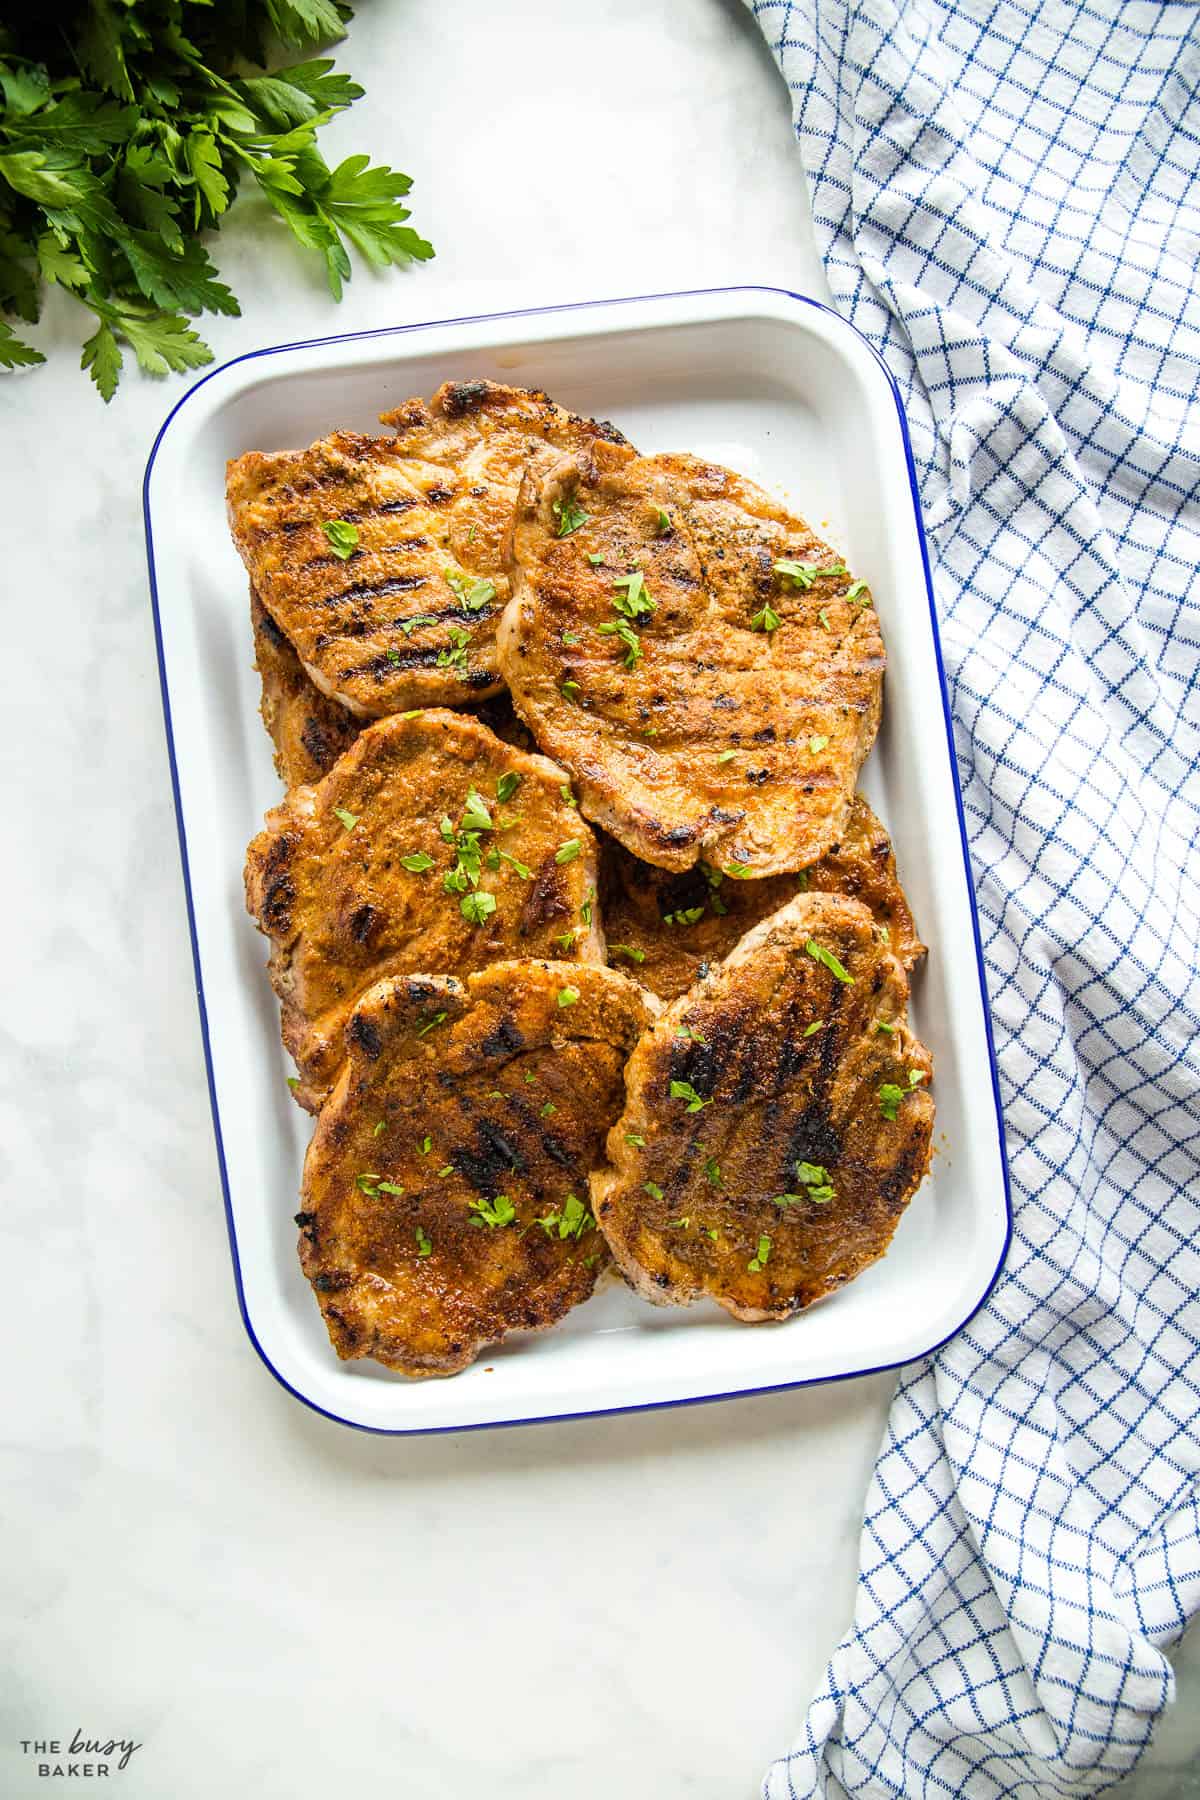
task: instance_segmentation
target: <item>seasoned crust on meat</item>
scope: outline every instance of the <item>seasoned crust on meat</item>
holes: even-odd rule
[[[323,1102],[341,1064],[345,1024],[361,993],[384,976],[419,971],[463,975],[488,963],[526,954],[602,963],[605,949],[595,906],[596,852],[594,836],[563,797],[566,776],[552,762],[505,745],[473,717],[433,710],[368,726],[320,784],[294,789],[267,817],[264,829],[249,846],[246,867],[246,907],[273,944],[268,973],[282,1004],[282,1036],[299,1069],[298,1102],[314,1112]],[[477,922],[464,914],[464,905],[481,913]]]
[[[719,969],[672,1004],[637,1046],[626,1070],[627,1104],[608,1137],[609,1167],[592,1177],[592,1205],[618,1264],[637,1291],[655,1303],[688,1302],[705,1294],[742,1320],[784,1318],[843,1285],[885,1252],[903,1209],[928,1170],[934,1106],[926,1085],[933,1071],[929,1053],[907,1027],[908,978],[861,902],[812,892],[801,896],[753,929]],[[806,949],[810,942],[832,956],[851,979],[848,985]]]
[[[514,591],[500,624],[500,663],[516,705],[544,749],[573,772],[583,811],[644,861],[676,871],[703,860],[765,876],[799,870],[817,861],[844,832],[859,768],[874,740],[880,712],[884,656],[878,621],[863,583],[853,583],[839,558],[804,524],[759,489],[729,470],[680,454],[617,461],[606,444],[525,476],[514,517]],[[584,521],[566,537],[557,535],[566,508]]]
[[[607,968],[519,960],[497,964],[466,979],[414,975],[382,981],[361,998],[349,1022],[347,1063],[318,1124],[305,1162],[300,1214],[300,1256],[340,1358],[370,1357],[413,1376],[453,1374],[510,1331],[544,1329],[589,1295],[608,1254],[587,1208],[589,1171],[602,1156],[604,1135],[623,1103],[623,1063],[657,1003]]]
[[[633,456],[613,427],[578,418],[537,393],[484,382],[443,385],[428,406],[417,398],[384,417],[397,436],[379,439],[339,430],[305,450],[246,454],[228,464],[227,496],[232,535],[268,615],[291,643],[317,688],[363,719],[427,704],[464,704],[500,690],[494,638],[496,620],[510,590],[503,563],[516,493],[526,465],[545,466],[562,454],[602,441],[612,456]],[[358,539],[344,559],[336,553],[321,526],[339,521],[354,527]]]
[[[292,646],[267,613],[251,589],[251,615],[256,666],[261,682],[261,715],[273,743],[275,768],[286,788],[320,780],[356,738],[362,725],[343,707],[323,694],[306,674]]]
[[[841,838],[811,870],[757,881],[729,878],[703,864],[677,875],[643,863],[606,836],[601,843],[601,899],[610,966],[625,968],[663,1000],[673,1000],[727,956],[750,928],[804,891],[823,891],[861,899],[888,933],[887,944],[907,970],[925,953],[899,880],[889,835],[862,796],[857,795]]]

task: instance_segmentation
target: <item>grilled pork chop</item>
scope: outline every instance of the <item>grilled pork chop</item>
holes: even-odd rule
[[[273,944],[268,973],[282,1004],[282,1038],[300,1070],[296,1099],[311,1112],[320,1108],[338,1072],[347,1020],[362,992],[384,976],[414,971],[465,974],[493,961],[526,955],[602,963],[605,949],[594,903],[597,859],[594,838],[569,801],[564,773],[546,759],[506,746],[475,718],[435,709],[370,725],[322,781],[290,792],[249,847],[246,868],[247,908]]]
[[[356,738],[362,725],[342,706],[322,693],[306,674],[294,650],[251,589],[251,614],[256,666],[262,684],[261,714],[274,746],[275,768],[286,788],[318,782]]]
[[[725,958],[750,928],[803,891],[823,891],[861,899],[887,933],[886,943],[907,970],[925,953],[899,880],[889,836],[863,797],[857,795],[841,838],[811,870],[757,881],[731,879],[704,864],[676,875],[641,862],[609,837],[601,845],[601,901],[610,966],[626,968],[663,1000],[673,1000]]]
[[[337,432],[301,451],[245,454],[228,465],[227,494],[232,534],[264,608],[294,648],[316,686],[360,718],[378,717],[426,704],[461,704],[499,690],[494,638],[496,619],[510,589],[502,564],[516,492],[526,465],[546,466],[565,452],[604,440],[613,457],[633,454],[614,427],[578,418],[553,404],[543,394],[476,381],[446,384],[429,404],[414,399],[386,417],[395,439]]]
[[[514,591],[499,629],[500,662],[519,711],[543,748],[573,772],[584,812],[645,861],[676,871],[700,861],[760,877],[797,870],[816,862],[845,830],[859,768],[875,737],[880,709],[885,654],[868,591],[802,521],[733,472],[682,454],[619,460],[602,443],[524,476],[514,521]],[[563,518],[580,521],[567,537],[560,535]]]
[[[588,1172],[602,1158],[604,1134],[623,1105],[623,1063],[656,1004],[632,983],[605,968],[517,960],[495,964],[465,980],[417,975],[384,980],[360,999],[349,1022],[347,1063],[307,1151],[299,1214],[301,1263],[317,1294],[333,1344],[342,1359],[368,1356],[412,1376],[453,1374],[510,1331],[544,1329],[589,1295],[608,1254],[588,1207]]]
[[[718,969],[671,1005],[635,1049],[626,1072],[627,1106],[607,1138],[610,1167],[592,1177],[592,1206],[619,1265],[636,1290],[655,1303],[686,1302],[707,1294],[736,1317],[751,1320],[785,1317],[841,1286],[884,1253],[907,1202],[928,1170],[934,1106],[926,1085],[933,1071],[929,1053],[907,1028],[908,979],[863,903],[810,892],[756,926]]]

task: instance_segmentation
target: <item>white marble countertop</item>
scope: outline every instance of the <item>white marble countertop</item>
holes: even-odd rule
[[[6,520],[5,813],[10,856],[1,898],[10,950],[3,1113],[10,1414],[3,1463],[7,1503],[0,1791],[16,1800],[48,1791],[20,1742],[84,1734],[138,1740],[119,1791],[145,1800],[483,1792],[492,1800],[749,1799],[769,1758],[784,1747],[851,1608],[861,1505],[892,1386],[890,1376],[742,1402],[459,1437],[373,1440],[314,1417],[276,1386],[247,1345],[235,1304],[200,1049],[143,557],[139,482],[154,430],[183,389],[130,375],[106,411],[75,367],[81,323],[62,302],[51,306],[39,342],[60,352],[44,370],[0,382]],[[249,202],[214,246],[245,317],[203,322],[219,359],[271,341],[481,310],[686,286],[762,281],[822,294],[784,89],[736,0],[522,0],[519,5],[366,0],[341,56],[369,94],[328,132],[329,150],[364,150],[414,175],[414,220],[439,249],[429,268],[379,279],[360,268],[337,310],[319,274]],[[1192,1645],[1181,1704],[1128,1793],[1135,1800],[1194,1795],[1200,1656]]]

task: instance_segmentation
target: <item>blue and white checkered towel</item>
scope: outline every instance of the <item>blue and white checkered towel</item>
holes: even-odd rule
[[[867,1503],[854,1627],[833,1656],[799,1742],[767,1775],[770,1800],[828,1792],[934,1797],[1090,1795],[1133,1766],[1173,1688],[1165,1651],[1200,1604],[1200,980],[1198,976],[1200,779],[1200,17],[1195,6],[1102,0],[750,0],[790,87],[818,238],[837,305],[880,349],[902,387],[921,480],[983,930],[1017,1212],[1007,1269],[987,1306],[945,1351],[903,1374]]]

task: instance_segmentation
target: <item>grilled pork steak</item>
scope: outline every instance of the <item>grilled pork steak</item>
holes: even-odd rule
[[[588,1173],[603,1154],[604,1134],[623,1104],[623,1064],[655,1005],[634,984],[604,968],[533,961],[500,962],[465,979],[410,975],[380,982],[361,998],[348,1024],[348,1061],[317,1126],[305,1163],[300,1212],[300,1255],[339,1357],[370,1357],[412,1376],[451,1375],[472,1361],[482,1347],[516,1330],[544,1330],[590,1294],[608,1254],[588,1207]]]
[[[494,639],[496,619],[510,589],[503,558],[517,489],[527,465],[546,466],[563,453],[605,440],[610,454],[632,456],[615,428],[575,417],[537,393],[479,381],[446,384],[428,405],[415,399],[385,417],[394,439],[338,431],[302,451],[245,454],[228,465],[227,494],[232,535],[263,605],[319,689],[361,718],[379,717],[425,704],[463,704],[500,690]]]
[[[674,999],[725,958],[750,928],[804,891],[822,891],[861,899],[887,933],[888,946],[907,970],[924,954],[898,875],[889,836],[861,794],[855,798],[844,833],[820,861],[807,871],[757,881],[731,878],[703,864],[677,875],[643,863],[607,836],[601,843],[601,897],[609,964],[626,970],[663,1000]]]
[[[546,759],[507,746],[473,717],[435,710],[370,725],[322,781],[290,792],[249,847],[246,868],[247,908],[273,944],[268,973],[282,1004],[282,1036],[299,1069],[298,1101],[314,1112],[323,1102],[342,1062],[346,1021],[363,991],[384,976],[419,971],[463,975],[494,961],[525,955],[602,963],[605,952],[595,902],[596,852],[593,836],[572,805],[564,773]]]
[[[808,527],[752,484],[728,470],[682,455],[619,459],[602,443],[524,478],[513,525],[514,592],[500,624],[500,664],[516,705],[542,747],[573,772],[584,812],[644,861],[676,871],[701,861],[760,877],[795,871],[815,863],[844,832],[859,768],[875,737],[880,712],[884,651],[870,595]],[[564,517],[578,525],[563,537]]]
[[[809,892],[755,927],[719,968],[668,1007],[635,1049],[626,1071],[627,1103],[608,1137],[609,1167],[592,1177],[592,1205],[619,1266],[636,1290],[658,1304],[709,1296],[739,1319],[783,1318],[845,1284],[884,1253],[910,1197],[928,1170],[934,1112],[929,1053],[907,1028],[908,979],[865,906],[851,899]]]

